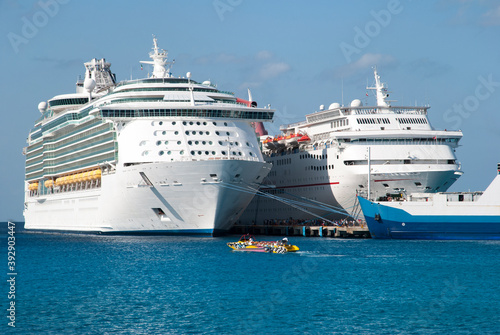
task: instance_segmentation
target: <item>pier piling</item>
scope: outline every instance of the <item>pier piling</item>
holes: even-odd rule
[[[238,234],[269,235],[280,236],[293,236],[316,237],[345,238],[371,238],[370,233],[366,225],[358,226],[317,226],[295,225],[291,226],[269,225],[234,225],[229,233]]]

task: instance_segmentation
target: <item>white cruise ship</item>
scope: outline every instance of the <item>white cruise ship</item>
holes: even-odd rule
[[[358,216],[360,211],[355,194],[370,194],[370,198],[408,192],[432,192],[445,191],[463,174],[455,155],[455,150],[462,135],[461,131],[433,130],[427,117],[428,107],[393,107],[388,99],[387,87],[381,81],[375,68],[375,87],[366,87],[376,91],[376,106],[364,106],[359,99],[353,100],[348,108],[334,102],[326,109],[320,105],[320,111],[306,116],[306,120],[302,122],[281,126],[282,134],[273,138],[261,136],[266,161],[274,165],[261,189],[260,196],[254,198],[242,218],[242,223],[247,224],[253,223],[260,224],[265,220],[299,219],[303,220],[318,219],[329,221]]]
[[[26,229],[109,233],[196,233],[216,235],[227,231],[240,216],[254,196],[257,188],[270,171],[271,165],[263,160],[253,123],[272,120],[274,111],[268,108],[257,108],[256,103],[237,98],[233,93],[220,91],[208,81],[200,83],[193,81],[189,72],[185,78],[171,76],[170,70],[173,63],[167,61],[167,52],[159,48],[155,37],[153,50],[150,54],[151,61],[142,62],[153,66],[152,75],[145,79],[117,82],[108,62],[94,59],[86,63],[85,80],[78,80],[76,93],[56,96],[38,106],[42,115],[31,130],[24,151],[26,159],[25,201],[24,212]]]

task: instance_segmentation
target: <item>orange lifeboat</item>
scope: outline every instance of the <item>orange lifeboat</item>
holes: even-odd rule
[[[82,181],[82,173],[78,173],[73,175],[72,174],[71,179],[72,183],[78,183]]]
[[[298,133],[293,133],[287,136],[286,136],[285,140],[287,145],[294,147],[298,146],[298,140],[301,136],[302,138],[302,134]]]
[[[297,140],[298,144],[306,144],[310,142],[311,142],[311,141],[310,137],[306,134],[303,135]]]
[[[82,181],[85,182],[90,181],[91,179],[91,177],[92,171],[89,171],[82,173]]]
[[[283,136],[278,136],[273,139],[273,143],[275,144],[276,149],[282,148],[284,147],[286,142],[285,141],[285,137]]]
[[[102,173],[100,169],[92,171],[92,178],[93,180],[98,179],[102,178],[101,177],[101,175]]]
[[[44,183],[44,185],[46,188],[50,188],[54,186],[54,181],[52,179],[48,179],[50,180],[46,180]]]

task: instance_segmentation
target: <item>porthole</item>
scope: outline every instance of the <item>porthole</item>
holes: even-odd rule
[[[212,151],[212,155],[215,155],[217,153],[214,151]]]
[[[196,123],[198,126],[202,124],[199,122]]]
[[[188,123],[191,125],[193,125],[193,122],[191,121]]]
[[[189,135],[189,131],[185,131],[185,134],[188,135]]]
[[[224,126],[227,126],[227,122],[224,122]]]
[[[242,152],[238,152],[239,156],[242,156]]]
[[[170,142],[166,141],[164,143],[165,145],[169,145],[167,144]]]
[[[207,124],[207,122],[203,122],[203,125],[206,126]]]
[[[216,122],[212,122],[214,123],[212,124],[216,126],[218,124]]]
[[[187,125],[186,121],[183,121],[183,125]]]
[[[196,131],[192,131],[192,133],[191,131],[192,135],[196,135]]]
[[[253,152],[249,152],[249,155],[252,156],[253,156]]]
[[[184,151],[182,149],[180,152],[180,155],[183,155],[184,153]]]
[[[209,155],[209,151],[205,151],[205,155]]]
[[[202,144],[205,145],[206,145],[206,141],[202,141]]]
[[[218,141],[219,145],[223,145],[223,142],[222,141]]]
[[[176,122],[174,121],[173,120],[172,125],[176,125]]]
[[[198,151],[198,154],[201,155],[203,153],[200,151]]]
[[[235,142],[235,145],[238,146],[239,146],[239,142]]]
[[[162,156],[164,153],[164,151],[159,151],[159,155]]]
[[[156,144],[157,146],[161,145],[162,142],[161,141],[157,141]]]
[[[163,123],[161,120],[159,123],[160,126],[164,124]]]
[[[220,135],[219,131],[215,131],[216,136],[217,135]]]
[[[210,146],[211,145],[214,143],[211,141],[208,142]]]
[[[205,134],[208,135],[211,133],[208,131],[206,131]]]
[[[228,132],[226,132],[226,135],[229,136],[231,134]]]
[[[199,141],[196,141],[194,142],[196,146],[197,145],[199,144]]]
[[[199,135],[203,135],[203,131],[199,131]]]
[[[181,141],[177,141],[177,144],[180,145],[181,145]]]
[[[162,131],[162,135],[166,135],[166,131]]]
[[[180,133],[177,131],[176,130],[174,134],[177,135]]]
[[[221,151],[222,155],[226,155],[226,152],[225,151]]]
[[[188,145],[192,145],[192,141],[188,141]]]
[[[191,155],[195,155],[195,151],[191,151],[191,153],[190,151]]]
[[[246,144],[249,148],[250,146],[249,142],[246,142]]]

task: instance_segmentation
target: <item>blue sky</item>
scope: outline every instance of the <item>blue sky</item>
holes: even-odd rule
[[[169,59],[175,59],[173,75],[184,76],[189,70],[196,81],[210,80],[223,90],[233,91],[242,98],[247,98],[247,87],[251,88],[253,97],[261,106],[269,104],[276,109],[276,122],[266,127],[276,131],[280,124],[302,121],[304,115],[319,110],[319,105],[342,101],[342,86],[345,105],[355,98],[365,99],[366,84],[372,85],[372,66],[377,65],[383,81],[388,84],[394,104],[415,105],[430,104],[429,116],[433,127],[440,129],[462,129],[464,136],[457,154],[465,173],[450,191],[483,190],[496,175],[496,163],[500,161],[499,129],[500,65],[500,4],[496,1],[441,0],[435,1],[398,0],[370,1],[219,0],[197,1],[97,1],[51,0],[30,1],[0,0],[0,59],[3,65],[0,95],[1,104],[0,161],[0,221],[22,220],[24,168],[23,148],[30,128],[39,116],[37,104],[58,94],[74,92],[77,78],[85,73],[83,63],[93,58],[107,58],[119,80],[144,77],[149,69],[146,65],[141,72],[139,61],[148,59],[154,33],[161,47],[169,51]]]

